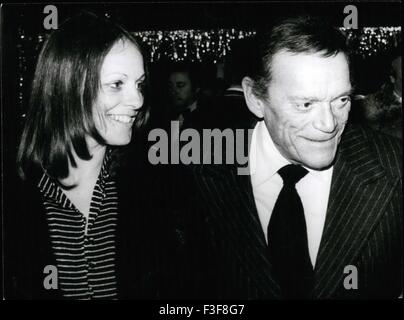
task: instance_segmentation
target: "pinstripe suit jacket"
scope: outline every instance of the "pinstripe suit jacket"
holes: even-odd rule
[[[402,248],[402,205],[401,146],[398,141],[365,128],[347,126],[342,138],[335,160],[330,195],[325,224],[315,268],[315,285],[311,296],[316,299],[346,299],[397,298],[402,292],[403,253]],[[205,277],[202,281],[206,298],[257,299],[281,299],[279,286],[271,271],[271,262],[266,255],[266,243],[255,204],[251,183],[250,176],[237,175],[236,167],[231,165],[201,165],[193,169],[193,178],[197,188],[196,193],[203,208],[199,228],[205,232],[199,239],[200,248],[206,249],[202,273]],[[344,280],[349,282],[347,276],[354,275],[344,268],[350,265],[355,266],[357,270],[358,288],[349,290],[344,287]]]

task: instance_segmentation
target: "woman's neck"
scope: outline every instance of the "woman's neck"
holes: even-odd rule
[[[67,178],[59,180],[63,185],[70,186],[76,186],[80,185],[82,181],[91,181],[96,180],[100,172],[104,159],[106,151],[106,146],[98,144],[91,138],[87,139],[87,145],[92,159],[86,160],[81,159],[73,150],[73,156],[76,163],[76,167],[73,167],[69,162],[69,174]]]

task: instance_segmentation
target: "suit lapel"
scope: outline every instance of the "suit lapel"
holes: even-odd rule
[[[228,246],[237,257],[239,265],[245,270],[256,288],[263,292],[266,298],[275,298],[280,296],[280,289],[271,272],[271,265],[267,255],[267,246],[264,233],[261,226],[255,202],[252,188],[250,175],[239,175],[237,169],[237,165],[206,165],[202,176],[204,176],[205,192],[209,193],[215,208],[212,212],[217,212],[213,218],[215,226],[222,226],[221,231],[226,232],[226,235],[219,236],[229,242],[225,245]],[[244,137],[244,150],[249,150],[249,141],[246,134]],[[248,127],[254,127],[252,122]]]
[[[216,208],[214,217],[210,217],[215,226],[220,228],[220,233],[225,232],[219,237],[227,242],[225,247],[230,248],[231,254],[236,256],[240,267],[244,269],[256,287],[268,297],[277,297],[279,294],[279,287],[271,273],[271,265],[266,255],[267,246],[258,215],[254,199],[249,175],[238,176],[236,168],[232,167],[227,170],[220,170],[220,173],[216,172],[214,178],[205,176],[204,181],[206,190],[210,190],[212,198],[214,198],[212,202]]]
[[[355,260],[372,229],[383,213],[396,185],[391,183],[386,177],[383,167],[372,154],[365,136],[359,129],[353,130],[348,129],[344,135],[336,159],[333,174],[328,207],[324,229],[315,269],[316,282],[314,292],[314,298],[330,298],[335,291],[343,285],[344,273],[345,266],[355,264]]]

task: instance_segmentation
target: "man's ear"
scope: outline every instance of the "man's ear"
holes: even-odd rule
[[[253,87],[254,81],[249,77],[244,77],[242,81],[242,86],[246,102],[249,109],[253,114],[259,118],[263,118],[264,116],[264,106],[261,100],[257,97],[255,95],[253,91]]]

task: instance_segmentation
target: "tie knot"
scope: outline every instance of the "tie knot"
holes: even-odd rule
[[[308,172],[306,169],[299,165],[294,165],[290,164],[283,167],[278,171],[279,175],[283,178],[284,185],[293,185],[293,186],[305,176]]]

